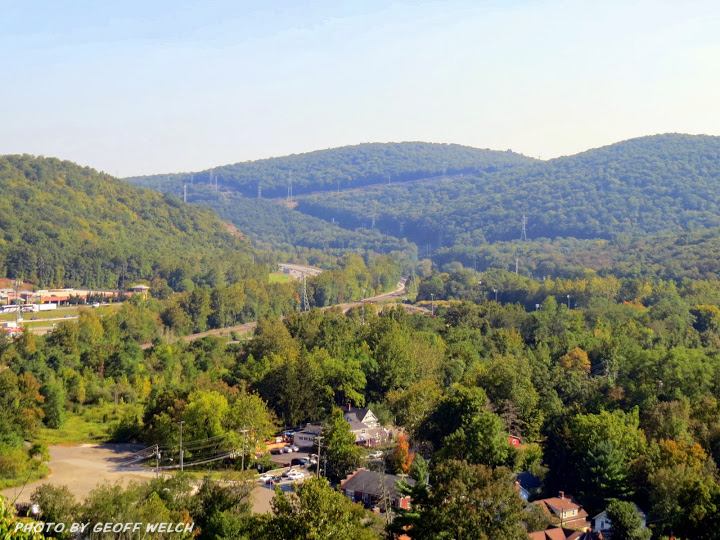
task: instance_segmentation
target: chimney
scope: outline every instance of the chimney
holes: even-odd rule
[[[560,499],[564,499],[565,498],[565,494],[564,491],[560,491],[559,493],[559,497]]]

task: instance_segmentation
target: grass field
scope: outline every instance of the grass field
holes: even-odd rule
[[[291,281],[291,276],[282,272],[274,272],[269,275],[269,283],[285,283]]]
[[[110,403],[82,407],[78,414],[71,411],[66,412],[66,419],[60,429],[42,428],[36,440],[47,445],[60,444],[75,444],[107,442],[112,435],[111,431],[114,423],[120,419],[128,405],[120,404],[116,407]]]
[[[12,487],[34,482],[43,479],[49,474],[50,470],[44,463],[37,468],[25,471],[17,476],[13,477],[0,478],[0,489]]]

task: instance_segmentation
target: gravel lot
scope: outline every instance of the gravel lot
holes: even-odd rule
[[[0,492],[11,501],[29,502],[30,496],[37,487],[44,484],[66,485],[80,502],[98,485],[107,482],[120,482],[124,485],[133,480],[138,481],[154,478],[154,471],[144,467],[119,465],[122,461],[144,447],[130,444],[85,444],[76,446],[50,446],[50,475],[44,479],[30,484],[6,489]],[[274,486],[259,484],[252,491],[253,511],[257,513],[266,513],[271,510],[270,503],[274,495]],[[291,491],[293,482],[284,479],[279,485],[283,491]],[[291,457],[298,457],[297,453],[283,455]]]
[[[17,497],[17,502],[29,502],[30,495],[39,486],[44,484],[61,485],[66,485],[80,501],[84,499],[97,485],[106,481],[114,482],[119,481],[125,484],[132,480],[140,480],[154,477],[154,472],[137,466],[127,467],[120,467],[117,463],[142,447],[130,444],[85,444],[77,446],[53,446],[49,448],[51,460],[48,464],[51,470],[50,475],[44,479],[27,485],[5,489],[1,493],[11,501]]]

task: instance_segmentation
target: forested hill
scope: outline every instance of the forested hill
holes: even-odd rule
[[[508,151],[495,151],[452,144],[438,144],[419,142],[397,143],[368,143],[262,160],[232,164],[200,172],[134,177],[126,179],[131,183],[164,192],[181,193],[183,184],[217,184],[220,191],[232,191],[256,198],[259,184],[264,197],[283,197],[287,195],[289,182],[295,195],[319,191],[339,190],[370,185],[409,181],[446,174],[450,175],[496,171],[522,164],[532,163],[534,159]]]
[[[478,245],[506,240],[520,239],[523,213],[527,216],[528,240],[541,237],[612,238],[622,234],[640,235],[665,231],[690,230],[720,226],[720,137],[668,134],[630,140],[579,154],[507,169],[455,178],[450,182],[425,182],[369,189],[362,193],[327,193],[301,198],[298,210],[325,219],[332,217],[348,227],[363,226],[372,214],[379,231],[397,235],[403,228],[408,239],[423,247],[430,246],[430,251],[455,245]]]
[[[23,278],[40,286],[76,285],[114,288],[140,278],[149,279],[160,274],[173,284],[205,272],[231,271],[238,273],[253,271],[253,256],[263,257],[247,240],[228,232],[227,226],[210,210],[185,204],[174,197],[139,188],[95,170],[52,158],[10,155],[0,157],[0,277]]]

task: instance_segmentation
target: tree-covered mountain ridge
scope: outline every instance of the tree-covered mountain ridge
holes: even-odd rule
[[[196,172],[131,177],[126,179],[133,184],[166,192],[181,193],[183,184],[197,184],[218,185],[218,189],[256,197],[259,185],[262,196],[271,198],[287,196],[289,184],[296,195],[320,191],[342,190],[370,185],[410,181],[442,175],[487,172],[534,162],[534,159],[509,151],[498,151],[451,144],[416,142],[369,143],[231,164]]]
[[[297,210],[327,220],[332,218],[349,228],[367,226],[371,216],[380,232],[397,236],[401,233],[421,247],[430,246],[431,251],[456,245],[478,245],[521,238],[522,214],[527,216],[527,238],[613,238],[621,234],[641,234],[715,227],[720,226],[720,136],[666,134],[633,139],[574,155],[510,168],[454,178],[447,182],[421,182],[373,189],[366,193],[331,193],[300,197]]]
[[[149,279],[160,273],[206,271],[221,258],[228,264],[250,263],[257,250],[233,232],[210,210],[183,203],[175,197],[140,188],[96,170],[58,159],[25,155],[0,155],[0,276],[20,277],[44,286],[69,284],[102,287],[115,287],[139,278]]]

